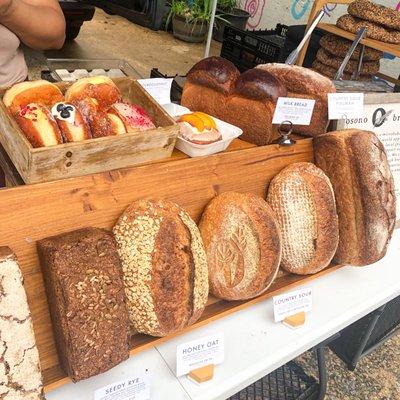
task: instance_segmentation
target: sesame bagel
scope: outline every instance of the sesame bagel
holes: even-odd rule
[[[382,25],[390,29],[400,30],[400,12],[394,9],[372,2],[368,0],[356,0],[349,5],[348,9],[348,13],[353,16],[375,23]]]
[[[271,209],[264,199],[256,195],[231,192],[226,192],[216,197],[208,204],[200,222],[199,226],[206,250],[209,270],[210,291],[217,297],[229,300],[243,300],[255,297],[266,291],[277,275],[281,258],[281,239],[277,221]]]
[[[203,312],[208,296],[208,273],[205,250],[198,228],[188,214],[176,204],[165,200],[139,200],[130,205],[121,216],[114,228],[114,234],[118,244],[118,249],[122,264],[128,308],[131,324],[135,331],[154,336],[164,336],[178,331],[195,322]]]

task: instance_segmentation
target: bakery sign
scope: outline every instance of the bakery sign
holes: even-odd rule
[[[369,94],[365,94],[363,111],[360,116],[342,119],[337,122],[337,129],[350,129],[354,128],[372,131],[379,137],[385,148],[388,158],[389,163],[394,179],[397,204],[397,219],[399,222],[400,216],[400,93],[373,93]]]

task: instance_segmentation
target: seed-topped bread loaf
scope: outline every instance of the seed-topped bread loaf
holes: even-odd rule
[[[60,363],[73,381],[82,380],[107,371],[129,357],[129,323],[122,278],[122,272],[115,241],[111,232],[96,228],[86,228],[44,239],[38,242],[38,248],[51,314]]]
[[[384,148],[382,144],[374,133],[361,130],[349,130],[331,132],[314,141],[315,162],[327,175],[331,180],[335,194],[339,219],[340,241],[335,257],[335,262],[359,266],[370,264],[375,262],[382,258],[385,254],[392,235],[396,219],[396,212],[394,183]]]
[[[7,247],[0,247],[0,354],[0,398],[6,400],[44,400],[41,374],[38,351],[36,346],[31,317],[26,295],[23,284],[23,279],[15,254]]]
[[[281,239],[278,225],[271,209],[264,199],[256,195],[228,192],[217,196],[208,204],[203,214],[199,226],[207,253],[209,272],[210,291],[217,297],[229,300],[243,300],[255,297],[267,290],[277,275],[281,258]]]
[[[290,165],[282,170],[272,181],[268,190],[267,200],[275,214],[281,229],[283,253],[281,265],[286,271],[302,275],[316,273],[327,267],[334,256],[338,243],[338,221],[333,190],[328,178],[321,169],[317,168],[313,163],[299,162]]]
[[[176,204],[166,200],[140,200],[131,204],[120,217],[114,228],[114,234],[118,244],[118,249],[122,264],[125,287],[131,324],[136,331],[154,336],[163,336],[180,330],[196,321],[203,312],[208,296],[208,274],[205,250],[198,228],[188,214]]]

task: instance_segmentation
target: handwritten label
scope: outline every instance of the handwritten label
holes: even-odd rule
[[[203,367],[207,365],[214,364],[214,365],[221,364],[224,360],[224,337],[223,333],[219,333],[179,345],[177,348],[176,358],[177,362],[177,376],[187,375],[186,374],[195,369]]]
[[[171,92],[171,88],[173,80],[172,78],[151,78],[149,79],[143,79],[137,80],[140,84],[158,103],[162,105],[171,103],[171,97],[170,99]]]
[[[303,311],[308,312],[312,310],[312,288],[306,288],[302,289],[281,295],[273,297],[274,316],[275,322],[279,322],[283,320],[288,317]]]
[[[136,377],[132,377],[125,380],[114,383],[99,389],[94,392],[94,400],[150,400],[150,373],[143,373],[145,374]]]
[[[364,93],[328,93],[328,98],[329,120],[336,120],[356,117],[361,115],[363,113],[364,103]]]
[[[311,119],[313,112],[315,104],[315,100],[284,97],[277,98],[278,99],[272,123],[275,124],[280,124],[286,121],[290,121],[292,124],[301,125],[310,125]]]

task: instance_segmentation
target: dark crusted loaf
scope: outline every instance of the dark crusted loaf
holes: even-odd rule
[[[78,381],[105,372],[129,357],[129,325],[120,266],[115,240],[110,232],[96,228],[87,228],[44,239],[38,242],[38,248],[51,314],[57,347],[61,364],[73,381]]]
[[[374,263],[384,256],[395,226],[396,214],[394,187],[394,181],[388,163],[386,154],[382,144],[373,132],[358,130],[343,130],[329,133],[314,140],[314,146],[315,162],[326,174],[330,179],[335,193],[339,222],[339,244],[335,257],[335,262],[361,266]]]

